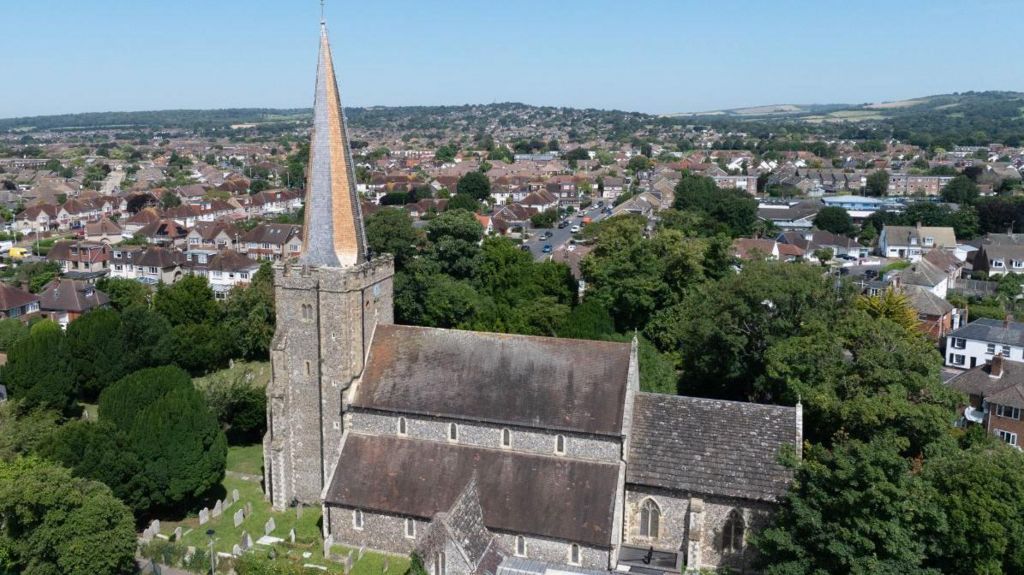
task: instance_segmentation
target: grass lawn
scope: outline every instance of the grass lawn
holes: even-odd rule
[[[295,508],[276,513],[264,498],[260,482],[262,471],[262,445],[256,445],[230,447],[227,458],[228,473],[222,483],[225,494],[230,494],[233,489],[238,489],[240,497],[238,502],[223,511],[221,516],[199,527],[197,515],[193,514],[181,521],[161,521],[161,532],[169,536],[179,524],[183,529],[182,545],[208,549],[209,541],[205,531],[214,529],[214,546],[216,551],[230,553],[234,545],[240,543],[243,532],[248,532],[254,543],[263,535],[266,522],[272,516],[275,521],[275,529],[271,535],[285,540],[272,546],[279,562],[321,565],[327,567],[329,573],[343,574],[342,565],[324,560],[321,533],[321,507],[305,507],[300,518]],[[348,575],[382,575],[385,561],[388,565],[388,575],[400,575],[406,571],[410,560],[404,557],[387,556],[365,551]],[[238,527],[234,527],[233,520],[235,512],[244,507],[247,502],[252,502],[252,514]],[[271,546],[254,545],[252,553],[269,554]],[[337,544],[333,549],[334,555],[345,556],[349,550]],[[289,531],[294,528],[296,533],[296,544],[289,543]],[[303,553],[310,553],[309,557],[303,557]]]
[[[238,360],[234,360],[230,368],[217,371],[202,377],[195,378],[194,382],[197,388],[203,388],[206,382],[215,378],[223,378],[229,380],[234,380],[241,377],[248,377],[256,387],[263,388],[269,383],[271,375],[271,369],[269,361],[265,362],[250,362]]]

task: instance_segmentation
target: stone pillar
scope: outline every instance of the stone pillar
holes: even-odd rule
[[[698,498],[691,498],[689,504],[689,509],[687,547],[687,572],[694,572],[699,570],[702,565],[702,544],[704,528],[704,516],[703,501]]]

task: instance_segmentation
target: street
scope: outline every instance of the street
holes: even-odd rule
[[[530,238],[523,244],[530,247],[530,252],[536,261],[543,261],[557,251],[566,249],[569,241],[572,237],[571,227],[581,225],[583,217],[577,217],[581,212],[585,218],[589,216],[594,223],[608,217],[595,205],[567,217],[569,225],[561,229],[556,227],[548,229],[531,229]],[[543,253],[543,245],[552,245],[552,253],[547,254]],[[541,241],[541,235],[546,231],[551,231],[552,237]]]

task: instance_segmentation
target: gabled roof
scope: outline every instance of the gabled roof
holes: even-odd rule
[[[353,408],[399,412],[547,429],[616,436],[621,434],[623,409],[631,352],[631,344],[597,341],[589,341],[380,324],[376,329],[365,369],[352,401]]]
[[[969,395],[976,395],[998,404],[1024,408],[1024,363],[1006,360],[1002,360],[1001,377],[991,377],[991,361],[962,373],[949,381],[949,385],[955,389]]]
[[[27,305],[34,302],[38,302],[40,298],[36,295],[10,285],[6,283],[0,282],[0,310],[7,311]]]
[[[350,432],[346,438],[325,498],[326,504],[427,519],[452,508],[470,477],[476,476],[484,523],[488,529],[582,543],[603,548],[611,548],[619,468],[614,464],[527,453],[389,436],[370,436]]]
[[[1011,321],[1007,322],[990,318],[980,318],[949,333],[950,337],[960,338],[993,343],[1024,347],[1024,323]]]
[[[923,287],[933,288],[947,281],[947,272],[939,268],[926,259],[923,258],[908,267],[898,271],[897,274],[904,285],[925,286]]]
[[[917,285],[905,285],[904,292],[907,296],[912,307],[920,314],[935,317],[941,317],[953,311],[954,307],[949,302],[935,294],[926,287]]]
[[[292,239],[296,237],[302,237],[302,227],[297,225],[289,224],[261,224],[246,233],[242,237],[241,241],[248,243],[267,243],[273,245],[280,246],[285,244]]]
[[[627,483],[691,493],[767,501],[775,501],[784,494],[793,474],[778,461],[784,446],[796,447],[802,439],[798,426],[798,413],[796,408],[648,393],[636,394],[627,470]]]

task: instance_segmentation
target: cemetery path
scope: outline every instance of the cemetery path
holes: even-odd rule
[[[241,473],[229,470],[225,472],[227,476],[234,477],[245,481],[256,482],[262,481],[262,477],[258,476]]]

